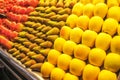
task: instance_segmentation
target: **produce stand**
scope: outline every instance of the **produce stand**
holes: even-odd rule
[[[0,79],[3,80],[104,80],[120,80],[120,40],[120,0],[119,2],[116,0],[112,2],[109,0],[0,0]],[[100,12],[103,10],[103,13]]]
[[[45,80],[40,76],[42,75],[35,72],[30,71],[32,70],[26,68],[23,66],[21,65],[23,64],[19,64],[21,63],[16,60],[10,55],[5,51],[7,50],[3,50],[0,46],[0,57],[1,59],[0,60],[7,69],[10,70],[11,73],[13,73],[13,75],[17,77],[17,80],[24,80],[22,79],[27,80]],[[24,78],[21,78],[22,77]]]

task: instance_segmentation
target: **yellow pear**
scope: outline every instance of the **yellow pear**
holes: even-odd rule
[[[80,43],[81,42],[81,38],[82,36],[83,30],[77,27],[73,29],[72,29],[70,33],[70,40],[76,43]]]
[[[88,27],[89,21],[89,17],[85,15],[81,15],[83,16],[80,16],[76,22],[77,26],[78,27],[82,29],[82,30],[86,30]]]
[[[89,47],[93,47],[95,43],[95,40],[97,36],[97,33],[95,31],[87,30],[84,32],[83,31],[82,38],[82,44],[84,44],[88,46]]]
[[[98,80],[117,80],[117,76],[116,73],[114,73],[108,70],[103,70],[99,73],[98,78]]]
[[[120,23],[117,29],[117,33],[120,37]]]
[[[94,12],[94,16],[101,16],[99,17],[104,18],[106,16],[108,9],[107,5],[104,3],[99,3],[95,5]],[[102,11],[102,12],[101,13],[101,11]]]
[[[104,3],[106,1],[104,0],[92,0],[92,3],[95,4],[100,3]]]
[[[51,72],[54,68],[54,65],[48,62],[44,62],[41,67],[41,73],[43,77],[50,77]]]
[[[65,38],[63,39],[69,40],[70,36],[70,33],[72,29],[71,28],[67,26],[63,26],[60,31],[60,37]]]
[[[63,79],[64,80],[79,80],[79,78],[77,76],[73,75],[70,73],[66,73]]]
[[[120,68],[120,62],[119,64],[120,60],[120,55],[115,53],[108,53],[105,59],[104,64],[104,68],[108,70],[113,72],[117,72]]]
[[[70,7],[70,4],[72,0],[64,0],[64,5],[65,9],[66,7]]]
[[[91,3],[86,4],[83,8],[83,15],[87,15],[90,19],[94,14],[93,11],[94,13],[94,5]],[[85,1],[87,0],[83,0]]]
[[[109,34],[105,33],[99,33],[96,39],[95,43],[95,47],[100,48],[106,51],[107,50],[109,49],[112,38]]]
[[[51,49],[48,54],[47,58],[48,62],[49,62],[54,65],[58,64],[57,63],[58,57],[59,57],[61,53],[58,51],[54,49]]]
[[[78,18],[78,16],[74,14],[70,14],[72,15],[69,15],[66,21],[66,24],[72,28],[76,27],[76,21]],[[77,11],[79,11],[78,9]]]
[[[114,36],[112,40],[111,41],[110,49],[112,53],[113,52],[120,54],[120,36]]]
[[[112,36],[117,32],[118,24],[118,23],[115,19],[111,18],[107,18],[104,22],[102,28],[102,32],[104,32],[110,34]]]
[[[83,13],[83,9],[84,5],[81,3],[79,2],[75,4],[72,9],[72,14],[74,14],[78,16],[82,15]]]
[[[55,49],[61,52],[63,51],[63,46],[66,41],[64,38],[58,37],[60,38],[57,38],[54,42],[54,49]]]
[[[65,74],[64,70],[63,70],[59,68],[54,68],[51,73],[50,78],[50,80],[63,80]],[[47,71],[47,68],[46,69]]]
[[[74,51],[74,57],[82,60],[86,60],[90,51],[90,48],[87,46],[83,44],[78,44],[80,45],[75,46]]]
[[[76,45],[76,43],[72,41],[68,40],[70,41],[66,41],[63,46],[63,53],[70,55],[73,55],[74,48]]]
[[[78,1],[85,5],[90,4],[88,3],[92,3],[92,0],[80,0]]]
[[[58,58],[57,65],[58,67],[66,71],[67,70],[68,70],[70,62],[72,59],[72,57],[66,54],[61,54]]]
[[[82,75],[83,80],[97,80],[100,70],[100,68],[92,65],[91,64],[87,64],[84,69],[83,72],[83,77]]]
[[[119,4],[118,0],[107,0],[107,5],[109,8],[115,6],[119,6]]]
[[[120,14],[119,16],[120,12],[120,7],[118,6],[114,6],[110,8],[109,9],[107,14],[107,18],[112,18],[118,21],[120,21]]]
[[[104,60],[106,56],[106,52],[103,50],[99,48],[92,48],[94,49],[90,49],[92,50],[90,51],[88,59],[90,64],[97,66],[101,66],[102,65]]]
[[[71,60],[73,61],[70,62],[70,68],[69,69],[70,73],[74,74],[72,75],[81,76],[82,74],[82,72],[86,64],[85,62],[79,59],[75,58]]]
[[[103,24],[103,19],[101,17],[97,16],[94,16],[90,19],[89,24],[89,30],[92,30],[98,33],[99,32],[101,31],[101,28]]]

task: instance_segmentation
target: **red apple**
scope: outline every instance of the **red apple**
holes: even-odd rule
[[[14,21],[19,22],[21,21],[21,15],[16,14],[15,19]]]
[[[16,13],[18,9],[18,6],[13,6],[12,8],[12,12]]]
[[[1,35],[0,36],[0,45],[1,45],[8,49],[12,48],[13,43],[6,38]]]
[[[14,21],[16,21],[16,14],[13,13],[11,16],[11,20]]]
[[[26,8],[24,7],[20,7],[19,12],[19,14],[25,14],[26,12]]]
[[[10,30],[15,31],[16,31],[16,23],[14,22],[12,22],[9,27],[10,27]]]
[[[34,11],[34,8],[30,6],[29,6],[26,11],[27,15],[28,14],[33,11]]]
[[[21,22],[24,22],[28,20],[28,15],[21,15]]]
[[[38,5],[39,1],[37,0],[27,0],[29,1],[29,5],[33,7],[36,7]]]

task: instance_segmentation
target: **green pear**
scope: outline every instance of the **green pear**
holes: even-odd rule
[[[20,60],[22,64],[23,63],[24,63],[30,60],[31,59],[27,56],[25,57]]]
[[[43,62],[45,58],[42,54],[35,54],[37,55],[33,55],[31,58],[35,60],[35,61],[39,63],[39,62]]]
[[[17,51],[17,49],[15,48],[13,48],[7,51],[11,54]]]
[[[37,63],[35,64],[31,66],[30,65],[30,69],[32,69],[34,71],[39,71],[39,73],[42,65],[42,63]]]
[[[39,45],[44,48],[51,48],[53,44],[51,43],[53,42],[47,41],[44,42]]]
[[[60,30],[57,28],[55,27],[53,28],[46,33],[48,35],[55,35],[59,34]]]
[[[39,12],[35,11],[32,12],[28,15],[33,16],[39,16]]]
[[[56,35],[48,35],[47,38],[47,40],[54,42],[55,40],[56,39],[60,36]]]
[[[41,30],[44,34],[45,33],[52,29],[52,27],[48,26],[47,26]]]
[[[47,49],[41,49],[40,52],[42,55],[47,56],[49,52],[51,49],[49,48],[45,48]]]
[[[70,8],[66,8],[61,10],[57,13],[61,15],[66,14],[71,14],[71,9]]]
[[[23,53],[20,54],[15,57],[19,60],[20,60],[26,57],[27,56]]]
[[[65,0],[59,0],[57,4],[55,5],[58,7],[64,7],[64,3],[62,2]]]

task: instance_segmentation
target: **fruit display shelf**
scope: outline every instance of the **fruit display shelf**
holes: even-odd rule
[[[19,64],[30,73],[34,74],[34,75],[43,79],[42,77],[47,78],[51,80],[95,80],[102,80],[104,79],[102,78],[107,78],[103,80],[110,80],[108,79],[111,78],[111,80],[119,80],[120,59],[119,52],[120,54],[120,48],[118,44],[120,45],[120,27],[119,27],[118,27],[119,22],[114,19],[113,20],[114,17],[108,12],[115,12],[110,10],[112,9],[116,9],[120,10],[120,8],[116,7],[108,8],[108,3],[95,2],[93,2],[97,0],[93,0],[90,4],[84,3],[84,0],[80,0],[80,3],[77,3],[78,0],[65,0],[40,0],[40,2],[33,12],[30,13],[28,17],[28,21],[27,21],[23,24],[24,26],[21,32],[18,33],[18,37],[15,37],[13,41],[13,45],[11,49],[7,50],[9,52],[6,52],[10,58]],[[106,9],[105,13],[101,14],[96,12],[98,12],[105,9],[104,8]],[[16,11],[16,7],[14,7],[12,11],[16,13],[20,13]],[[3,37],[0,37],[0,42],[4,42],[6,41],[2,41]],[[107,30],[108,26],[111,27],[110,31]],[[114,13],[115,15],[119,13]],[[5,44],[9,46],[7,43]],[[114,54],[114,53],[118,53],[118,54]],[[10,12],[9,17],[11,14]]]
[[[8,66],[13,70],[11,71],[16,71],[26,79],[24,80],[44,80],[41,76],[41,74],[36,72],[31,71],[31,70],[26,68],[17,60],[10,55],[9,56],[9,52],[8,54],[7,51],[2,49],[0,46],[0,57],[3,57],[1,58],[7,65]],[[19,79],[17,80],[21,80],[23,79]],[[19,76],[18,75],[18,77],[19,77]],[[47,80],[47,79],[46,78],[46,80]]]
[[[34,11],[34,9],[38,4],[38,0],[31,0],[33,1],[29,0],[3,0],[1,1],[0,2],[0,39],[2,39],[0,42],[0,44],[6,48],[7,49],[9,49],[12,45],[12,40],[17,36],[18,32],[20,32],[23,26],[22,25],[23,22],[27,21],[29,13],[33,11]],[[8,47],[4,42],[5,41],[7,42],[5,43],[10,43]]]

